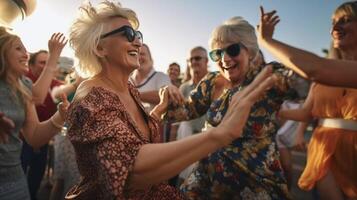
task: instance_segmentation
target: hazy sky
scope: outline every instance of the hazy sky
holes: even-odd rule
[[[182,71],[186,68],[186,61],[189,51],[192,47],[200,45],[208,48],[208,41],[211,31],[222,22],[234,16],[242,16],[253,25],[257,25],[259,18],[259,6],[263,5],[266,11],[274,9],[278,10],[281,20],[275,32],[275,37],[285,42],[313,52],[322,56],[322,48],[329,48],[330,36],[331,15],[336,7],[346,1],[340,0],[221,0],[121,0],[122,6],[132,8],[138,15],[140,22],[140,29],[144,36],[144,42],[148,44],[151,49],[154,60],[154,66],[157,70],[166,72],[168,64],[175,61],[181,65]],[[37,8],[33,15],[14,26],[15,30],[21,37],[28,50],[32,52],[41,49],[47,49],[47,42],[53,32],[63,32],[68,36],[68,30],[77,13],[81,0],[37,0]],[[68,44],[62,55],[74,56]],[[263,50],[268,61],[275,59]],[[210,70],[216,70],[215,63],[210,63]],[[99,0],[90,0],[95,4]]]

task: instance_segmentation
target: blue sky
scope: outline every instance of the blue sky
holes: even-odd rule
[[[132,8],[138,15],[140,22],[140,29],[144,35],[144,42],[150,46],[154,60],[154,66],[157,70],[165,72],[169,63],[178,62],[182,69],[186,69],[186,59],[191,48],[199,45],[208,48],[209,35],[213,29],[225,20],[235,16],[242,16],[254,26],[258,24],[259,18],[259,6],[263,5],[266,10],[277,10],[281,20],[275,32],[275,38],[323,56],[321,48],[328,48],[331,40],[329,32],[331,23],[331,16],[336,7],[346,1],[340,0],[219,0],[121,0],[122,6]],[[24,43],[30,52],[47,48],[47,40],[53,32],[63,32],[68,36],[68,30],[77,13],[81,0],[38,0],[37,9],[32,16],[15,25],[15,30],[21,37]],[[67,56],[73,56],[71,49],[67,46],[63,53]],[[268,61],[275,59],[263,50]],[[210,70],[216,70],[215,63],[210,63]],[[99,0],[90,0],[95,4]]]

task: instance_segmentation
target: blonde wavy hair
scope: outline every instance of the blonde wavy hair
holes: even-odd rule
[[[212,50],[216,48],[220,44],[225,44],[241,42],[247,49],[250,57],[250,61],[253,61],[257,55],[259,51],[259,49],[255,32],[255,28],[247,21],[242,17],[236,16],[225,21],[220,25],[213,30],[210,37],[209,45]]]
[[[0,79],[3,80],[8,83],[12,91],[13,95],[16,101],[17,100],[21,101],[24,103],[29,101],[32,99],[31,92],[23,83],[21,80],[21,77],[17,77],[10,72],[9,68],[8,51],[14,43],[16,41],[21,39],[16,35],[10,32],[7,28],[3,27],[0,27]],[[20,96],[17,95],[20,94]]]
[[[340,5],[335,11],[332,16],[332,18],[339,17],[344,15],[351,16],[353,19],[357,20],[357,1],[350,1],[352,2],[347,2]]]
[[[79,16],[72,25],[70,29],[70,33],[69,42],[71,46],[75,51],[75,55],[78,59],[78,65],[75,67],[77,72],[83,77],[92,77],[100,72],[102,68],[99,62],[99,58],[96,53],[97,47],[106,24],[106,22],[115,17],[119,17],[123,18],[128,19],[133,28],[137,30],[139,26],[139,22],[136,13],[132,10],[128,8],[123,8],[120,3],[116,3],[105,0],[100,3],[97,7],[92,6],[89,2],[81,6]]]

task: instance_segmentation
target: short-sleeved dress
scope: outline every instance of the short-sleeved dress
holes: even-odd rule
[[[281,65],[277,63],[271,63],[281,74],[278,86],[269,90],[266,95],[253,106],[248,120],[241,137],[235,140],[230,144],[216,151],[200,161],[197,168],[193,170],[191,174],[181,187],[181,190],[188,199],[289,199],[290,197],[286,183],[279,160],[279,156],[275,141],[275,137],[278,127],[275,117],[276,113],[284,100],[289,99],[293,99],[297,97],[296,91],[290,87],[287,75],[288,71],[283,69]],[[215,83],[218,76],[220,76],[218,72],[209,73],[199,84],[191,94],[189,101],[182,107],[174,107],[172,104],[165,117],[169,120],[174,121],[189,120],[205,114],[209,126],[216,126],[219,124],[226,113],[232,96],[251,83],[256,75],[265,67],[263,66],[255,68],[250,68],[243,83],[239,86],[234,88],[225,90],[218,99],[212,100],[213,91],[215,90]]]
[[[2,79],[0,79],[0,112],[4,113],[5,116],[11,119],[15,123],[15,127],[9,136],[9,142],[4,144],[0,144],[0,200],[29,200],[30,196],[29,192],[26,178],[21,166],[21,162],[20,157],[22,146],[22,141],[19,137],[19,133],[24,124],[25,120],[25,111],[26,109],[24,103],[20,98],[20,93],[16,93],[17,96],[15,97],[10,85]],[[31,92],[32,81],[24,77],[21,81]]]
[[[178,191],[164,183],[158,184],[144,190],[136,191],[129,190],[127,187],[127,181],[130,176],[130,172],[133,168],[134,162],[139,150],[142,145],[159,141],[158,126],[157,122],[144,111],[144,107],[140,104],[139,95],[136,89],[128,82],[129,89],[131,94],[135,100],[135,103],[139,105],[145,114],[151,134],[149,138],[145,137],[140,131],[132,119],[117,95],[101,87],[93,87],[89,93],[81,100],[73,103],[70,107],[67,115],[68,131],[68,136],[74,147],[79,170],[81,177],[81,182],[71,189],[66,196],[67,199],[140,199],[165,199],[169,200],[182,199],[182,197]]]
[[[357,198],[357,131],[348,130],[344,129],[332,128],[318,126],[315,130],[309,143],[308,150],[307,163],[305,169],[300,178],[298,183],[301,188],[307,190],[312,189],[316,182],[326,175],[327,171],[330,169],[337,183],[344,193],[351,197]],[[348,120],[353,120],[357,122],[357,90],[344,88],[326,86],[321,84],[317,84],[312,87],[313,101],[312,116],[319,118],[340,118]]]

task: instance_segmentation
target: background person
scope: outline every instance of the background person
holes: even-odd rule
[[[140,53],[140,68],[136,69],[131,75],[131,79],[136,87],[140,93],[140,97],[144,104],[144,105],[148,112],[152,110],[154,106],[158,104],[160,100],[159,95],[159,89],[164,86],[171,84],[170,78],[165,74],[161,72],[155,70],[153,66],[153,59],[149,48],[147,44],[143,44]]]
[[[171,63],[168,68],[167,73],[171,81],[171,84],[175,85],[176,87],[180,87],[181,83],[180,72],[181,74],[180,65],[178,63],[174,62],[175,63]]]
[[[316,185],[321,199],[332,199],[357,198],[357,173],[355,169],[357,168],[357,128],[356,113],[357,90],[349,88],[333,87],[315,83],[310,90],[309,95],[302,109],[289,111],[279,112],[279,116],[300,121],[307,121],[313,118],[319,118],[319,125],[315,130],[309,143],[308,150],[307,163],[305,169],[300,178],[298,183],[301,188],[307,190],[311,189]],[[333,41],[333,45],[338,51],[341,57],[335,59],[350,60],[357,61],[357,1],[344,3],[336,9],[332,17],[332,28],[331,33]],[[275,11],[266,13],[261,7],[261,15],[260,31],[261,37],[265,39],[264,43],[268,46],[277,43],[271,39],[275,25],[279,22],[278,17],[275,13]],[[347,82],[341,82],[331,77],[325,77],[330,78],[338,84]],[[286,50],[285,45],[277,44]],[[341,74],[337,73],[333,76],[341,76]],[[315,64],[311,58],[309,61]]]
[[[37,148],[47,143],[61,128],[68,103],[66,101],[58,107],[60,112],[57,112],[48,120],[40,122],[36,113],[35,106],[35,102],[31,94],[33,90],[40,94],[40,92],[31,87],[32,83],[25,75],[28,71],[28,61],[29,57],[27,52],[19,37],[11,33],[3,27],[0,27],[0,108],[0,136],[0,158],[0,199],[4,200],[23,199],[30,199],[30,196],[26,179],[23,171],[21,165],[20,155],[22,146],[22,141],[19,136],[21,129],[24,139],[35,148]],[[36,84],[43,83],[42,91],[47,91],[50,86],[50,81],[54,75],[57,65],[57,60],[65,44],[63,38],[58,34],[54,34],[48,42],[50,54],[46,66]]]
[[[29,145],[25,140],[24,140],[21,155],[21,161],[23,169],[27,177],[29,188],[30,193],[33,200],[37,199],[37,193],[47,166],[48,144],[46,144],[40,147],[35,149]],[[57,110],[57,106],[51,94],[52,88],[60,85],[64,83],[57,80],[54,76],[51,81],[49,90],[47,90],[45,98],[40,102],[36,102],[36,111],[40,121],[45,121],[49,119]],[[29,72],[26,76],[34,82],[37,81],[45,68],[48,57],[48,51],[44,50],[41,50],[30,55],[29,64]],[[43,90],[43,88],[40,89]]]
[[[181,85],[180,90],[186,100],[189,98],[191,91],[195,89],[199,82],[208,72],[208,63],[207,50],[201,46],[198,46],[191,49],[189,54],[189,58],[187,59],[188,65],[188,69],[190,72],[192,78],[186,82]],[[205,116],[201,117],[193,120],[180,122],[177,126],[177,133],[172,131],[171,132],[172,137],[174,137],[178,140],[194,134],[200,133],[204,126],[205,120]],[[184,170],[179,174],[179,178],[177,182],[178,186],[188,177],[192,170],[195,165],[194,163]]]
[[[275,21],[264,21],[264,12],[262,7],[261,9],[261,21],[258,27],[258,34],[260,43],[281,62],[287,67],[293,70],[303,77],[319,83],[334,86],[357,88],[357,79],[354,77],[357,72],[357,61],[354,59],[326,59],[309,52],[289,45],[272,38],[272,34],[276,25],[279,20]],[[352,12],[350,18],[348,18],[347,22],[355,22],[356,15]],[[356,1],[350,2],[352,11],[356,6]],[[275,11],[272,13],[267,13],[267,17],[275,13]],[[348,37],[355,37],[355,34],[352,34]]]

